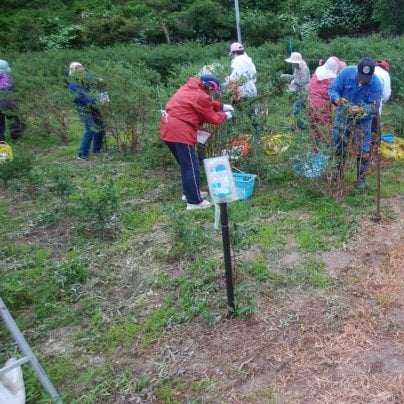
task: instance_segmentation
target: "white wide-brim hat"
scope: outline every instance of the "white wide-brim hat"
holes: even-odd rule
[[[302,55],[298,52],[292,52],[289,58],[285,59],[286,62],[295,64],[299,64],[303,63]]]

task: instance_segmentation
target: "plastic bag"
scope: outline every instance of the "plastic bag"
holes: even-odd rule
[[[209,193],[214,203],[223,203],[238,200],[238,196],[232,171],[230,165],[228,156],[221,156],[219,157],[210,158],[204,160],[204,164],[209,187]]]
[[[102,105],[105,104],[109,103],[110,101],[109,97],[108,92],[101,92],[96,95],[97,102]]]
[[[0,403],[9,404],[24,404],[26,396],[22,370],[21,366],[17,366],[6,373],[0,377]],[[5,366],[12,365],[17,359],[11,358],[6,362]]]

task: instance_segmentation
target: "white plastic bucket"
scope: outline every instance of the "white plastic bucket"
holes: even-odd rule
[[[205,144],[210,137],[211,135],[210,133],[205,131],[199,130],[197,132],[197,142],[201,144]]]

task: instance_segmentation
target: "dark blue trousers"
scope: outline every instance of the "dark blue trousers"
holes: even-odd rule
[[[166,142],[166,144],[180,166],[182,182],[183,192],[186,197],[188,203],[194,204],[198,204],[202,202],[202,199],[200,195],[199,167],[198,160],[195,151],[195,147],[191,145],[173,142]]]
[[[1,111],[0,112],[0,141],[5,141],[6,121],[7,120],[8,122],[9,130],[11,137],[12,140],[16,140],[21,137],[22,127],[19,119],[17,115],[11,112],[9,113]]]
[[[105,134],[105,127],[100,111],[93,109],[88,112],[86,111],[79,111],[80,117],[84,125],[85,129],[80,146],[79,156],[84,157],[88,156],[90,148],[92,142],[92,153],[99,153],[101,150],[103,141]]]

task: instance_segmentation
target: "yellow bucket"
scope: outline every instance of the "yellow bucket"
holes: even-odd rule
[[[403,160],[404,158],[404,139],[399,139],[401,138],[394,137],[394,143],[390,144],[382,141],[380,145],[380,151],[383,157],[387,159],[399,160]]]
[[[5,142],[0,142],[0,163],[5,161],[8,160],[12,160],[13,158],[13,154],[11,146],[9,145]]]
[[[289,147],[292,141],[292,136],[288,134],[275,134],[262,138],[265,153],[269,156],[273,156],[280,153],[285,152]]]

